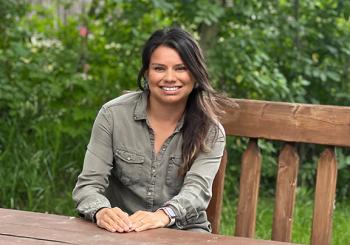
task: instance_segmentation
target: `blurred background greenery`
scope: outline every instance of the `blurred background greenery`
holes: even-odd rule
[[[319,104],[350,105],[350,0],[338,0],[289,1],[283,0],[223,0],[219,1],[189,0],[168,1],[156,0],[76,0],[0,0],[0,207],[71,215],[75,215],[71,192],[81,168],[93,121],[101,105],[121,94],[123,90],[135,90],[137,73],[140,66],[140,53],[144,42],[154,30],[171,25],[180,25],[195,35],[205,52],[213,84],[217,89],[225,92],[231,97]],[[310,224],[315,178],[315,168],[320,149],[314,146],[298,145],[302,161],[300,170],[297,201],[303,206],[296,210],[293,238],[294,242],[309,243],[309,237],[304,231],[310,229]],[[260,145],[264,155],[261,184],[257,237],[269,240],[272,210],[271,201],[274,191],[276,168],[276,159],[280,146],[263,140]],[[350,155],[348,150],[337,148],[339,167],[337,198],[333,236],[333,244],[350,244],[350,206],[347,201],[350,193]],[[228,138],[229,161],[227,172],[222,233],[232,235],[235,204],[238,191],[240,156],[246,144],[246,139]]]

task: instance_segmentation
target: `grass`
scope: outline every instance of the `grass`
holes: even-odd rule
[[[310,244],[310,234],[312,221],[313,203],[313,196],[307,191],[300,189],[297,194],[296,207],[294,211],[294,217],[292,237],[292,243]],[[332,242],[333,245],[350,245],[350,202],[343,201],[337,204],[334,213],[333,221]],[[259,199],[257,214],[256,229],[256,238],[260,239],[271,240],[273,212],[274,203],[272,198],[263,197]],[[221,224],[221,234],[229,235],[233,235],[235,227],[235,217],[237,204],[237,200],[234,198],[225,198],[223,206],[223,212]]]
[[[0,207],[7,208],[60,214],[75,215],[74,204],[71,197],[71,192],[73,188],[78,174],[82,165],[82,159],[84,152],[85,144],[79,145],[61,140],[61,135],[47,132],[42,132],[25,137],[20,133],[16,134],[16,137],[9,137],[12,135],[7,135],[10,140],[0,146],[0,164],[1,168],[0,173]],[[18,127],[13,130],[7,130],[8,133],[21,131]]]

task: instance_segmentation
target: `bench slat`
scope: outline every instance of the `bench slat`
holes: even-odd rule
[[[313,219],[311,242],[312,245],[329,245],[331,241],[332,220],[335,197],[336,188],[337,170],[337,163],[335,154],[334,147],[327,147],[323,152],[318,162],[317,171],[317,175],[315,195],[315,199]]]
[[[276,196],[274,214],[272,236],[272,240],[281,241],[287,242],[291,240],[292,228],[293,214],[295,199],[297,180],[298,171],[299,165],[299,157],[297,152],[295,148],[291,143],[287,143],[283,148],[279,156],[278,165],[278,169],[276,187]]]
[[[212,227],[212,233],[217,234],[219,234],[220,230],[220,224],[223,198],[224,188],[225,173],[227,162],[227,152],[225,149],[220,165],[218,172],[214,180],[213,186],[212,189],[212,194],[213,192],[212,198],[207,209],[207,213],[208,219],[211,223]]]
[[[240,107],[229,107],[225,108],[226,113],[222,120],[223,125],[227,135],[231,135],[255,138],[260,138],[293,142],[300,142],[339,146],[350,146],[350,107],[301,104],[277,102],[235,99],[235,101]]]
[[[255,234],[256,214],[260,180],[261,160],[261,156],[259,148],[257,144],[257,139],[250,139],[248,146],[242,157],[241,173],[240,178],[240,187],[239,200],[236,219],[236,224],[235,235],[238,236],[249,237],[253,238]]]

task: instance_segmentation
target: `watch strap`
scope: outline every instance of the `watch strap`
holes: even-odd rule
[[[169,217],[170,221],[167,226],[168,227],[172,226],[175,223],[176,215],[172,208],[168,207],[162,207],[157,210],[160,210],[164,211],[164,213]]]

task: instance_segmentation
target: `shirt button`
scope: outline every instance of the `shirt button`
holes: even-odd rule
[[[131,158],[129,157],[127,157],[127,160],[131,160]]]
[[[155,169],[152,169],[152,173],[155,173]]]
[[[151,192],[148,192],[147,195],[150,196],[151,194]]]

